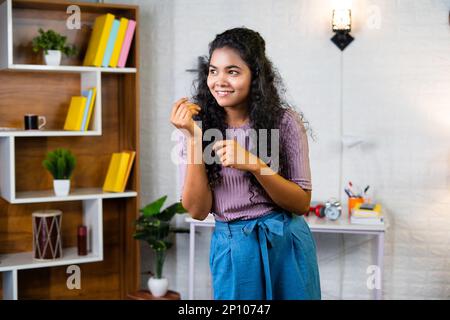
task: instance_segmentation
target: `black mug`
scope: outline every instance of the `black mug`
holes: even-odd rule
[[[24,122],[25,130],[39,130],[43,128],[46,124],[46,119],[44,116],[40,116],[33,114],[26,114],[24,117]]]

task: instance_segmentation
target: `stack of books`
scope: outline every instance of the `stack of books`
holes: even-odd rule
[[[132,166],[134,161],[135,155],[135,151],[123,151],[119,153],[113,153],[111,159],[106,176],[103,187],[103,191],[110,192],[124,192]]]
[[[95,103],[96,93],[96,88],[95,87],[82,91],[82,96],[73,96],[70,103],[64,126],[64,130],[79,131],[84,131],[88,130],[89,125]]]
[[[116,19],[113,14],[107,13],[96,18],[86,54],[83,62],[83,66],[107,67],[125,67],[129,52],[132,40],[134,36],[136,26],[136,22],[133,20],[125,18]]]
[[[352,224],[361,224],[380,225],[384,224],[384,217],[381,206],[380,204],[358,203],[352,210],[350,219]]]

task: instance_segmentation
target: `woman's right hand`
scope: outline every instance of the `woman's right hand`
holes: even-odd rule
[[[197,105],[193,103],[189,102],[187,98],[181,98],[173,104],[173,107],[171,113],[171,117],[170,121],[174,126],[182,131],[186,135],[187,133],[190,137],[194,137],[194,132],[201,132],[200,128],[195,122],[192,117],[200,112],[201,108]]]

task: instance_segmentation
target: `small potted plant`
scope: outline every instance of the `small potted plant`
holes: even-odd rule
[[[54,179],[53,183],[56,196],[68,196],[70,189],[70,178],[72,174],[76,164],[75,158],[69,150],[62,148],[52,151],[47,153],[47,157],[43,162],[43,166],[51,173]]]
[[[33,38],[32,42],[33,52],[38,52],[43,49],[44,59],[47,65],[56,66],[60,65],[61,57],[61,53],[64,53],[68,57],[76,55],[78,53],[78,49],[73,45],[71,46],[66,44],[67,37],[63,36],[51,29],[45,31],[41,28],[38,29],[39,35]]]
[[[156,271],[154,275],[148,279],[148,287],[153,296],[158,297],[164,296],[168,290],[168,282],[167,278],[163,277],[163,267],[167,251],[173,244],[168,237],[173,233],[188,233],[190,229],[180,228],[172,228],[169,223],[175,214],[185,213],[186,211],[180,202],[176,202],[165,209],[161,210],[167,196],[163,197],[147,205],[139,211],[143,214],[136,220],[136,231],[133,236],[135,239],[147,242],[155,254],[156,259],[155,263]]]

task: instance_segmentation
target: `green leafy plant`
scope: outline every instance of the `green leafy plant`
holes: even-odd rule
[[[55,180],[66,180],[70,178],[76,165],[76,161],[75,158],[69,150],[62,148],[60,148],[53,151],[48,152],[46,158],[42,163],[44,167],[50,172]]]
[[[173,243],[169,239],[170,234],[175,233],[188,233],[190,230],[183,228],[171,228],[170,223],[171,219],[177,214],[181,214],[187,212],[179,201],[162,210],[161,209],[167,197],[168,196],[164,196],[159,199],[151,203],[140,209],[141,215],[136,221],[136,232],[132,235],[135,239],[147,242],[156,255],[156,272],[155,277],[159,279],[162,277],[162,272],[167,250],[172,247]]]
[[[78,49],[73,45],[71,46],[66,44],[67,38],[66,36],[63,36],[53,30],[49,29],[50,30],[45,31],[40,27],[38,31],[40,35],[33,38],[32,43],[33,51],[38,52],[42,49],[47,55],[49,50],[59,50],[63,53],[68,57],[76,55],[78,53]]]

